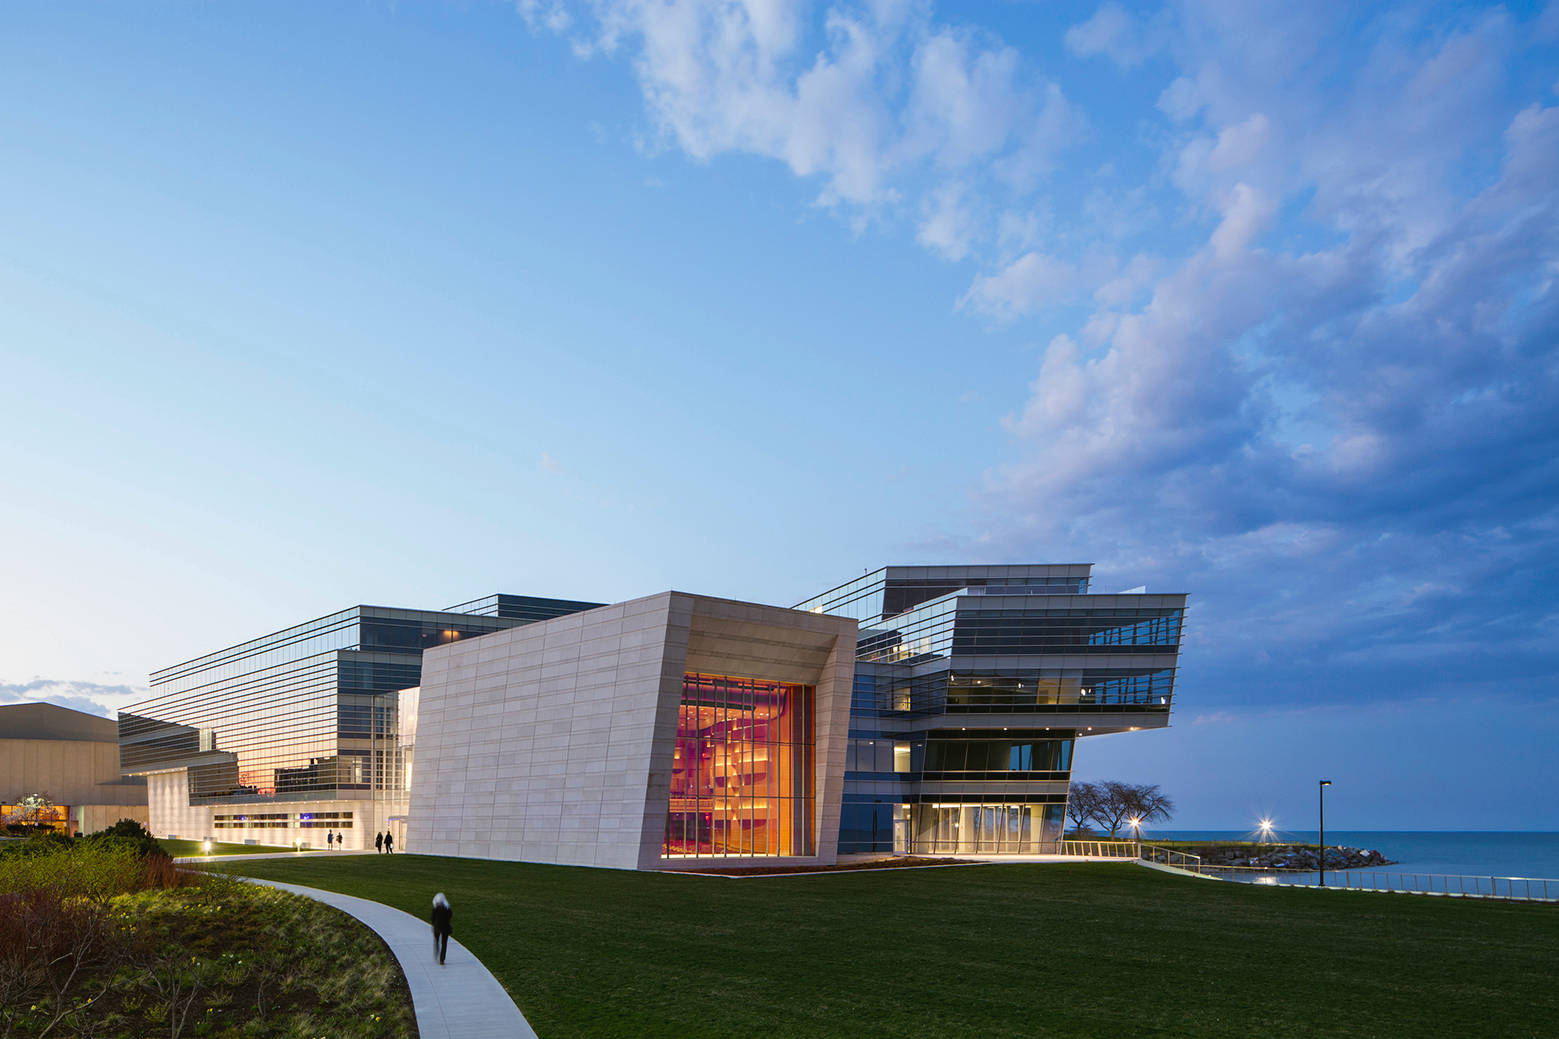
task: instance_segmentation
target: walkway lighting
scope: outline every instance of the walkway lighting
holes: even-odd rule
[[[1272,840],[1274,836],[1273,829],[1273,821],[1269,818],[1263,818],[1259,820],[1260,840],[1264,842]]]
[[[212,842],[209,838],[203,841],[203,852],[209,856],[212,850]]]

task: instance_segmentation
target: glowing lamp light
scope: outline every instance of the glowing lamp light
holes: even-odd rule
[[[212,848],[212,842],[209,838],[203,841],[203,850],[205,854],[210,855]]]

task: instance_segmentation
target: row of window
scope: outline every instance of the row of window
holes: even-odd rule
[[[1175,668],[1136,669],[1112,667],[1091,669],[1078,668],[945,673],[902,678],[868,671],[855,675],[851,709],[854,715],[893,713],[964,713],[1129,706],[1167,709],[1172,700]]]
[[[863,661],[907,661],[946,655],[1021,655],[1154,652],[1173,652],[1179,645],[1184,610],[1156,608],[1084,609],[1061,611],[1025,610],[957,610],[957,597],[926,604],[892,619],[891,625],[862,628],[856,656]]]
[[[1070,769],[1073,740],[1044,737],[1002,737],[952,739],[940,738],[908,740],[873,738],[852,738],[849,742],[846,771],[909,774],[934,773],[1006,773],[1065,772]]]
[[[290,813],[260,813],[244,814],[227,813],[212,815],[212,829],[286,829],[294,827],[294,819]],[[350,811],[310,812],[298,813],[295,827],[303,829],[313,828],[342,829],[353,828],[354,813]]]
[[[842,807],[839,841],[840,853],[887,852],[923,855],[998,854],[1042,854],[1055,852],[1063,835],[1064,805],[1057,803],[916,804],[879,802],[845,803]]]

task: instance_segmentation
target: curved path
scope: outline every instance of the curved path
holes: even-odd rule
[[[433,954],[430,923],[381,903],[313,888],[255,878],[239,878],[312,898],[340,909],[364,923],[382,937],[400,963],[411,992],[420,1039],[536,1039],[536,1034],[502,986],[469,950],[452,938],[448,944],[445,965],[439,966]]]

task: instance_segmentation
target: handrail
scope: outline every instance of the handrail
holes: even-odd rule
[[[1538,901],[1559,901],[1559,879],[1549,878],[1395,872],[1364,870],[1327,870],[1325,886],[1354,890],[1391,891]],[[1318,873],[1313,871],[1210,865],[1203,868],[1211,874],[1227,874],[1224,878],[1232,881],[1282,886],[1319,886]]]
[[[1061,854],[1066,855],[1087,857],[1132,859],[1137,857],[1136,845],[1129,841],[1092,841],[1064,840],[1060,842]]]
[[[1195,854],[1155,845],[1142,845],[1139,857],[1140,861],[1169,866],[1201,874],[1203,867],[1201,857]]]

